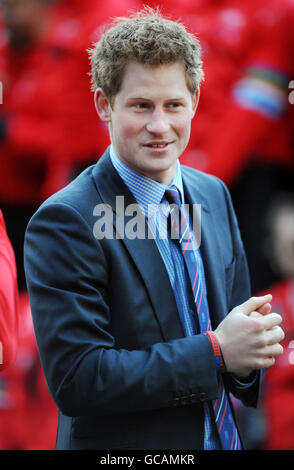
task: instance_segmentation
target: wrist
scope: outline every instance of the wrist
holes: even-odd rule
[[[225,364],[220,346],[216,335],[213,331],[209,330],[205,332],[206,337],[207,336],[210,341],[218,369],[223,373],[227,371],[226,370]]]

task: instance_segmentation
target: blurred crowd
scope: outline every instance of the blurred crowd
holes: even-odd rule
[[[10,302],[16,312],[11,331],[17,331],[18,343],[15,359],[0,369],[0,449],[54,449],[57,420],[57,410],[47,390],[35,340],[23,267],[23,243],[26,226],[30,218],[42,201],[65,185],[87,166],[96,162],[109,143],[107,130],[97,117],[90,88],[88,49],[98,40],[105,27],[113,17],[125,15],[145,5],[158,6],[171,18],[180,19],[199,39],[202,44],[205,80],[202,85],[200,103],[192,125],[191,140],[180,162],[215,175],[222,179],[230,189],[247,255],[252,283],[252,293],[269,292],[273,294],[273,309],[283,315],[283,327],[286,332],[283,354],[266,374],[258,409],[248,412],[236,406],[248,449],[294,449],[294,132],[294,100],[290,99],[291,83],[294,79],[294,0],[162,0],[154,1],[122,0],[77,0],[0,0],[0,203],[3,228],[11,245],[10,257],[15,259],[16,273],[9,271],[17,293],[11,293]],[[0,298],[7,289],[8,277],[0,240]]]

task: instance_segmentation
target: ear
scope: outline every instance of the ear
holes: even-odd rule
[[[105,94],[103,90],[101,88],[97,88],[94,94],[94,103],[96,111],[102,121],[109,122],[111,121],[111,106],[108,98]]]
[[[192,98],[192,111],[193,109],[192,119],[195,116],[199,102],[200,96],[200,88],[198,88],[195,93],[193,97]]]

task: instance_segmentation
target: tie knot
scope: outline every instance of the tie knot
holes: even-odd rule
[[[178,190],[175,186],[172,186],[172,187],[166,190],[165,193],[166,200],[170,203],[168,204],[176,204],[180,209],[181,203],[181,199],[180,194]]]

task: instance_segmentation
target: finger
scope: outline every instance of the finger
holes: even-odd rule
[[[256,311],[251,312],[249,315],[250,318],[258,318],[269,314],[271,310],[271,305],[270,303],[266,303]]]
[[[264,326],[266,330],[270,329],[281,324],[282,320],[282,316],[277,313],[272,312],[272,313],[262,317],[261,319],[263,322]]]
[[[274,327],[267,331],[268,340],[267,341],[268,345],[275,344],[280,342],[284,340],[285,336],[285,334],[282,328],[278,326],[274,326]]]
[[[265,304],[261,306],[261,307],[257,309],[257,312],[262,315],[266,315],[270,313],[271,309],[271,304],[269,303],[265,303]]]
[[[246,301],[242,304],[241,304],[237,307],[236,308],[244,314],[249,316],[251,312],[256,311],[265,304],[270,302],[272,299],[271,293],[267,295],[258,297],[252,297]]]
[[[251,318],[258,318],[263,316],[264,315],[256,311],[254,311],[250,313],[249,316]]]
[[[283,346],[278,343],[272,345],[270,345],[265,348],[264,352],[264,356],[267,357],[271,357],[269,358],[280,356],[283,352]]]
[[[275,358],[273,357],[268,357],[264,359],[262,368],[268,368],[274,365],[275,363]]]

